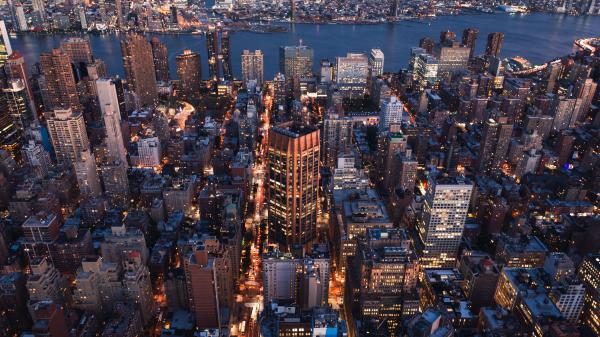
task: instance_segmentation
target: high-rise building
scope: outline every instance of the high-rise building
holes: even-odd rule
[[[318,128],[293,122],[289,122],[272,127],[269,133],[268,162],[269,172],[268,197],[269,221],[269,229],[272,240],[289,249],[294,245],[305,245],[311,243],[316,237],[317,216],[319,200],[320,139],[320,132]]]
[[[416,181],[418,168],[418,163],[412,154],[412,151],[407,150],[405,154],[400,155],[399,172],[398,174],[399,176],[398,188],[402,189],[402,190],[407,192],[412,193],[414,189]]]
[[[25,88],[27,95],[29,107],[32,113],[34,118],[37,119],[37,109],[29,79],[29,77],[27,73],[25,61],[23,55],[17,51],[15,51],[9,55],[4,68],[9,78],[13,80],[20,80]],[[2,55],[1,51],[2,47],[0,44],[0,55]]]
[[[108,154],[108,160],[111,161],[119,160],[126,165],[127,163],[127,152],[125,148],[123,137],[121,130],[121,112],[119,106],[119,101],[116,84],[113,79],[101,78],[96,81],[96,85],[98,94],[98,100],[102,113],[106,135],[105,141]]]
[[[132,165],[138,165],[144,167],[158,167],[161,163],[162,155],[162,151],[161,144],[159,138],[152,134],[141,136],[137,141],[137,156],[132,158]]]
[[[200,246],[194,251],[189,253],[184,260],[184,266],[189,303],[190,310],[195,314],[196,320],[196,327],[200,329],[212,329],[220,327],[221,321],[217,288],[216,271],[214,267],[214,259],[210,258],[204,246]]]
[[[366,92],[369,73],[369,67],[368,58],[365,54],[359,53],[349,53],[344,57],[337,57],[336,62],[336,82],[338,89],[342,94],[343,96],[351,98],[362,98]]]
[[[81,37],[70,37],[65,39],[61,42],[60,49],[69,56],[70,60],[75,66],[79,71],[85,69],[86,65],[93,63],[94,60],[91,45],[89,39]]]
[[[189,98],[193,98],[198,97],[201,87],[202,80],[201,77],[201,67],[200,54],[187,49],[181,54],[176,56],[176,63],[177,75],[179,79],[179,84],[178,91],[181,93],[182,97]]]
[[[424,268],[451,267],[456,266],[456,259],[463,232],[471,195],[473,184],[463,177],[449,177],[440,176],[432,177],[428,181],[422,216],[417,225],[418,238],[420,242],[421,263]]]
[[[45,5],[45,1],[43,0],[33,0],[32,2],[33,12],[38,15],[41,20],[43,21],[46,19],[47,15]]]
[[[233,80],[232,66],[231,61],[231,48],[230,31],[223,30],[221,36],[221,45],[220,54],[219,54],[222,65],[223,76],[226,81],[230,81]]]
[[[456,33],[453,31],[448,30],[440,32],[440,39],[439,41],[441,45],[451,45],[456,39]]]
[[[126,253],[123,262],[123,281],[125,297],[129,301],[138,305],[141,313],[143,323],[147,325],[154,314],[155,304],[150,277],[150,273],[148,267],[142,259],[140,252],[136,251]]]
[[[0,20],[0,68],[4,66],[5,63],[11,54],[13,53],[7,29],[6,28],[4,20]]]
[[[469,56],[471,59],[474,55],[476,43],[477,37],[478,39],[479,30],[475,28],[467,28],[463,31],[462,36],[462,44],[470,49],[470,53]]]
[[[299,78],[308,78],[312,77],[312,70],[314,54],[314,50],[307,46],[301,44],[298,46],[281,46],[279,52],[279,58],[280,72],[284,74],[286,79],[291,80],[296,77]]]
[[[219,75],[218,69],[219,69],[218,59],[219,47],[219,34],[218,30],[213,27],[209,27],[209,29],[206,33],[206,40],[208,60],[209,78],[210,80],[214,81],[218,79]]]
[[[337,161],[338,154],[350,148],[352,144],[352,131],[353,121],[351,117],[346,117],[333,113],[329,113],[323,123],[323,131],[324,133],[323,138],[322,159],[323,165],[333,169]]]
[[[15,80],[9,80],[6,87],[2,89],[6,106],[5,106],[9,115],[10,115],[16,129],[21,133],[36,119],[30,108],[31,106],[28,101],[27,90],[20,78]]]
[[[21,147],[22,158],[29,168],[37,177],[42,178],[48,173],[48,169],[52,166],[52,162],[48,153],[44,149],[42,144],[37,143],[33,140],[29,140],[28,144],[24,144],[22,148]]]
[[[483,124],[482,138],[480,144],[479,160],[480,170],[487,173],[494,172],[498,173],[502,169],[501,164],[506,158],[513,130],[513,125],[509,123],[507,117],[500,117],[497,121],[493,119],[489,119]]]
[[[583,282],[586,288],[584,303],[584,307],[580,317],[581,322],[594,334],[596,335],[600,334],[600,258],[600,254],[589,254],[581,265],[578,272],[579,277]]]
[[[81,111],[81,107],[74,74],[69,54],[59,49],[54,49],[49,53],[42,53],[40,56],[40,72],[43,78],[41,85],[42,95],[44,106],[47,111],[54,109],[71,109],[75,112]]]
[[[395,96],[391,96],[389,100],[383,102],[381,109],[380,116],[379,130],[389,130],[394,125],[398,125],[402,123],[404,111],[404,106],[402,102]]]
[[[168,82],[170,77],[169,75],[168,58],[168,53],[166,45],[160,41],[157,37],[152,37],[150,41],[151,46],[156,79],[157,81]]]
[[[14,9],[15,13],[17,26],[19,30],[20,31],[25,32],[23,31],[28,31],[29,27],[28,28],[27,18],[26,18],[23,4],[19,3],[18,3],[14,5]]]
[[[26,286],[28,291],[30,304],[32,303],[49,300],[53,301],[56,303],[64,303],[64,291],[65,281],[59,271],[49,262],[47,258],[41,257],[35,258],[30,262],[31,273],[28,277]]]
[[[333,72],[334,68],[330,61],[326,59],[322,59],[320,63],[320,83],[328,84],[332,82],[333,80]]]
[[[30,321],[27,311],[27,290],[25,286],[26,281],[24,275],[20,272],[12,272],[0,276],[0,309],[2,310],[4,318],[2,321],[5,326],[3,326],[3,333],[16,335],[31,326]]]
[[[499,58],[501,50],[504,38],[504,34],[499,32],[493,32],[488,35],[485,53],[486,56],[491,56]]]
[[[130,32],[121,42],[121,49],[128,90],[136,94],[137,106],[153,106],[157,101],[157,95],[156,76],[154,64],[154,60],[151,46],[144,36]]]
[[[82,196],[89,197],[97,197],[101,195],[102,191],[98,175],[96,162],[94,157],[87,148],[80,152],[79,159],[74,164],[75,172],[79,189]]]
[[[380,50],[382,49],[371,49],[371,51],[369,57],[369,64],[370,76],[374,77],[383,75],[384,63],[384,53]]]
[[[275,251],[264,254],[262,258],[263,264],[263,269],[262,267],[264,290],[264,300],[267,305],[273,301],[284,300],[295,300],[298,292],[298,285],[297,278],[298,274],[301,270],[302,260],[295,258],[289,253],[285,253],[275,250]]]
[[[89,149],[89,142],[83,116],[81,112],[75,112],[70,109],[55,110],[46,116],[48,131],[56,156],[58,163],[67,163],[72,164],[81,159],[81,152]]]
[[[242,79],[244,83],[248,83],[250,81],[256,81],[256,85],[260,87],[263,83],[264,65],[263,55],[261,50],[255,50],[253,53],[248,50],[243,50],[241,58]]]

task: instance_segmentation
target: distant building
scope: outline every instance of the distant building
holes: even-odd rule
[[[263,83],[264,65],[263,55],[261,50],[255,50],[253,53],[248,50],[243,50],[241,57],[242,81],[247,84],[250,81],[256,81],[257,86],[261,87]]]
[[[147,106],[153,106],[156,104],[158,95],[156,81],[156,75],[154,63],[154,58],[151,45],[144,36],[134,33],[130,33],[125,36],[121,42],[121,50],[124,68],[127,80],[127,87],[130,92],[135,93],[138,107]]]
[[[199,96],[202,81],[201,72],[201,63],[200,54],[187,49],[181,54],[176,56],[176,67],[179,80],[179,90],[183,98],[195,98]]]
[[[360,99],[365,95],[367,87],[367,82],[369,74],[369,67],[368,58],[365,54],[359,53],[349,53],[344,57],[337,57],[336,61],[335,76],[337,87],[344,97]]]

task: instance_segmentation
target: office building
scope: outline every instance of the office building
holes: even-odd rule
[[[501,235],[498,240],[496,251],[497,262],[501,265],[513,268],[543,268],[548,250],[545,244],[536,236],[527,236],[515,238],[509,237],[506,235]]]
[[[499,32],[494,32],[489,34],[487,38],[487,42],[485,51],[485,55],[489,57],[494,57],[498,58],[500,55],[503,42],[504,38],[504,34]]]
[[[54,49],[49,53],[44,53],[40,54],[40,71],[42,78],[42,83],[40,83],[42,97],[45,109],[48,111],[55,109],[70,109],[75,112],[81,111],[81,106],[79,100],[79,96],[69,54],[59,49]]]
[[[325,59],[324,59],[320,61],[320,78],[319,82],[323,84],[328,84],[332,82],[333,81],[333,77],[334,67],[329,60]]]
[[[16,25],[19,31],[24,32],[29,30],[29,29],[26,16],[25,17],[25,12],[23,4],[19,3],[17,3],[13,6],[16,18]]]
[[[344,97],[359,99],[365,96],[367,86],[367,82],[369,75],[369,64],[368,58],[365,54],[359,53],[349,53],[344,57],[336,57],[335,80],[337,87]]]
[[[81,159],[81,152],[89,149],[89,141],[87,136],[85,123],[81,112],[75,112],[69,108],[62,110],[55,110],[46,116],[46,120],[51,141],[55,152],[56,158],[59,163],[63,163],[72,164]]]
[[[157,101],[157,97],[156,74],[154,64],[154,59],[151,45],[144,36],[130,32],[121,42],[121,50],[126,78],[127,78],[127,87],[129,91],[135,94],[136,98],[137,107],[148,106],[154,106]]]
[[[301,44],[298,46],[281,46],[279,52],[279,64],[280,72],[285,75],[285,79],[291,80],[294,78],[309,78],[313,76],[312,68],[313,64],[314,52],[312,48]]]
[[[150,41],[155,71],[155,76],[157,81],[168,82],[170,78],[169,74],[168,59],[168,53],[166,45],[160,41],[157,37],[152,37]]]
[[[248,50],[243,50],[241,57],[241,62],[242,80],[245,84],[251,81],[255,81],[257,86],[261,87],[263,83],[264,64],[263,55],[261,50],[255,50],[253,53]]]
[[[421,246],[421,263],[423,267],[428,268],[454,266],[456,263],[456,259],[464,228],[467,213],[469,206],[473,184],[463,177],[449,177],[439,176],[437,177],[430,177],[427,186],[422,216],[417,225],[417,232]]]
[[[97,168],[95,159],[88,149],[85,149],[80,152],[79,159],[74,162],[74,168],[80,193],[84,197],[97,197],[101,195],[102,191],[97,171]]]
[[[320,142],[320,133],[318,128],[293,122],[289,122],[272,127],[269,133],[268,162],[269,177],[268,190],[269,227],[271,239],[289,250],[294,244],[306,245],[315,239],[319,196]]]
[[[25,88],[25,91],[27,95],[27,101],[29,105],[29,108],[34,118],[37,119],[37,108],[36,103],[34,99],[33,92],[29,79],[27,68],[23,55],[17,51],[13,51],[8,57],[5,64],[4,68],[10,80],[19,80]],[[2,47],[0,45],[0,55],[2,55],[1,51]]]
[[[558,282],[552,285],[552,289],[550,290],[549,297],[556,306],[566,320],[572,323],[576,323],[578,320],[584,306],[585,288],[584,284],[575,276],[571,275],[572,276],[565,277]]]
[[[199,96],[202,81],[201,74],[201,63],[200,54],[187,49],[181,54],[176,56],[176,63],[177,75],[179,79],[179,83],[178,90],[183,98],[195,98]]]

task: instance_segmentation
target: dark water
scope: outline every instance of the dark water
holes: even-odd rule
[[[315,49],[315,68],[321,58],[333,59],[348,52],[361,52],[377,47],[385,52],[385,71],[394,71],[407,66],[410,47],[417,45],[420,38],[427,36],[438,39],[440,31],[449,29],[455,31],[459,37],[465,27],[474,27],[480,29],[480,36],[477,42],[477,51],[483,51],[488,33],[498,31],[506,33],[502,54],[503,58],[517,55],[525,57],[535,64],[571,52],[574,39],[583,37],[600,36],[600,17],[578,17],[545,14],[517,15],[500,14],[496,15],[482,15],[442,17],[426,22],[403,22],[395,24],[363,25],[328,25],[296,24],[290,27],[290,32],[265,34],[246,32],[239,32],[232,35],[232,59],[234,72],[237,77],[240,73],[240,54],[243,49],[261,49],[265,55],[265,78],[272,78],[278,69],[278,47],[282,45],[296,45],[301,38],[304,44]],[[105,60],[110,74],[122,74],[123,70],[118,36],[113,35],[90,35],[93,50],[96,57]],[[201,52],[203,65],[203,76],[206,77],[207,71],[205,38],[200,35],[160,35],[161,40],[167,44],[171,61],[171,76],[176,77],[174,57],[185,49],[190,49]],[[43,36],[27,35],[11,40],[13,48],[23,53],[29,64],[36,61],[40,53],[58,46],[60,41],[65,36]]]

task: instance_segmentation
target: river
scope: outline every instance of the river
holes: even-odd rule
[[[314,48],[315,54],[314,66],[318,67],[318,60],[325,58],[332,60],[337,56],[343,55],[347,52],[365,52],[372,48],[381,48],[385,55],[385,70],[391,72],[407,66],[410,47],[417,45],[420,38],[428,36],[437,40],[441,30],[454,30],[460,39],[463,28],[472,27],[480,30],[476,48],[478,52],[482,52],[485,46],[487,33],[498,31],[506,33],[501,57],[522,56],[537,64],[572,51],[573,41],[578,38],[596,36],[600,36],[600,17],[541,14],[526,15],[488,14],[440,17],[424,22],[413,22],[409,21],[391,24],[362,25],[330,24],[297,24],[291,25],[288,32],[270,33],[237,32],[232,35],[231,44],[234,75],[240,76],[240,54],[243,49],[261,49],[264,54],[265,79],[271,78],[278,70],[278,47],[284,45],[296,45],[301,38],[304,44]],[[160,35],[161,40],[168,46],[171,71],[171,76],[176,77],[174,57],[185,49],[201,52],[203,65],[202,74],[207,78],[206,49],[204,35]],[[37,61],[40,53],[58,46],[64,35],[21,35],[11,40],[12,47],[22,53],[29,65]],[[110,74],[123,74],[119,40],[115,35],[89,35],[95,57],[105,60]]]

